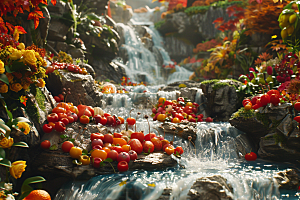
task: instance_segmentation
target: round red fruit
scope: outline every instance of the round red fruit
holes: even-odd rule
[[[110,158],[114,161],[116,161],[118,157],[118,152],[116,150],[112,150],[107,154],[107,158]]]
[[[154,144],[150,141],[145,141],[143,145],[143,151],[146,153],[152,153],[154,150]]]
[[[251,153],[247,153],[245,156],[245,159],[248,161],[255,161],[257,159],[257,155],[253,152],[249,152]]]
[[[141,143],[138,139],[131,139],[128,143],[131,147],[132,151],[133,150],[138,154],[142,153],[143,149],[143,147]]]
[[[70,149],[75,146],[74,145],[71,141],[65,141],[62,145],[61,147],[63,152],[68,153],[69,153]]]
[[[183,154],[184,150],[183,149],[181,146],[177,146],[174,151],[175,154],[177,154],[177,151],[179,155]]]
[[[104,135],[100,133],[92,133],[90,137],[91,141],[93,141],[95,139],[101,139],[103,142],[104,138]]]
[[[71,116],[67,116],[67,118],[69,121],[69,123],[73,123],[74,122],[74,118]]]
[[[63,118],[59,121],[61,121],[66,125],[70,124],[69,123],[69,122],[68,118]]]
[[[111,134],[105,134],[104,137],[104,141],[103,139],[104,143],[113,143],[113,135]]]
[[[136,152],[134,150],[130,150],[128,153],[130,157],[130,160],[134,160],[133,161],[137,159],[137,157],[138,157]]]
[[[128,119],[126,120],[129,125],[133,125],[137,122],[136,121],[134,118],[128,117],[130,118],[126,118]]]
[[[64,132],[66,128],[65,124],[63,122],[59,121],[55,123],[55,130],[58,132]]]
[[[242,102],[243,107],[244,106],[248,104],[248,103],[252,101],[249,99],[244,99]]]
[[[119,154],[117,158],[118,163],[119,162],[124,161],[126,161],[128,164],[130,160],[130,157],[128,153],[126,152],[123,152],[119,153]]]
[[[120,172],[123,172],[128,170],[129,168],[128,163],[126,161],[122,161],[118,163],[117,167]]]
[[[144,139],[146,140],[144,141],[151,141],[152,138],[156,137],[156,134],[154,133],[150,133],[146,135],[145,135]]]
[[[61,101],[61,99],[57,96],[52,97],[54,98],[57,103]]]
[[[47,116],[47,121],[50,122],[57,122],[58,120],[58,115],[56,113],[52,113]]]
[[[41,148],[45,149],[49,149],[51,145],[51,144],[49,140],[44,140],[41,144]]]
[[[131,139],[137,139],[142,143],[143,142],[145,137],[143,132],[135,132],[131,134]]]
[[[63,118],[67,118],[67,114],[65,113],[60,113],[56,114],[58,115],[58,120],[61,120]]]
[[[294,105],[295,110],[300,111],[300,102],[296,102]]]
[[[101,145],[99,146],[103,147],[103,141],[100,139],[94,139],[92,142],[92,147],[97,145]]]
[[[44,124],[42,129],[44,129],[42,130],[46,133],[48,133],[52,132],[53,128],[53,127],[48,124]]]

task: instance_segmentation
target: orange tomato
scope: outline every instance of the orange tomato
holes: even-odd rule
[[[58,113],[56,114],[61,113],[66,113],[66,109],[62,107],[55,107],[52,111],[52,113]]]
[[[170,146],[165,148],[165,152],[169,155],[173,154],[174,152],[174,148]]]
[[[250,102],[246,105],[245,105],[244,109],[245,107],[245,110],[249,110],[252,109],[252,104]]]
[[[76,147],[73,147],[71,148],[69,153],[72,158],[79,159],[82,154],[82,150],[80,148]]]
[[[129,145],[123,145],[122,148],[123,151],[128,153],[131,149],[131,146]]]
[[[163,122],[164,122],[165,118],[166,120],[166,115],[164,114],[160,114],[157,116],[157,120]]]
[[[160,97],[158,101],[158,103],[162,104],[165,100],[166,102],[166,98]]]
[[[89,117],[85,115],[82,115],[80,118],[80,123],[84,124],[88,124],[90,120],[89,121]]]
[[[102,150],[104,150],[107,154],[111,151],[110,148],[106,147],[103,147]]]
[[[107,154],[105,150],[103,150],[95,149],[91,154],[92,157],[95,158],[97,157],[103,159],[101,160],[105,160],[107,158]]]
[[[70,108],[69,104],[62,102],[61,102],[55,107],[61,107],[66,109],[67,112]]]
[[[120,117],[117,118],[120,120],[121,124],[124,124],[124,118]]]
[[[180,123],[180,122],[179,118],[176,117],[172,119],[172,122],[175,123]]]
[[[54,122],[50,122],[47,124],[53,127],[54,130],[55,126],[55,123]]]
[[[113,138],[113,144],[115,145],[119,144],[122,148],[123,145],[127,145],[126,139],[125,141],[123,138]]]

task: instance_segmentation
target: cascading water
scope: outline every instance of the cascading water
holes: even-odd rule
[[[287,195],[280,193],[277,183],[273,177],[279,170],[286,169],[288,166],[283,164],[279,165],[273,164],[260,160],[253,162],[247,162],[240,158],[235,146],[235,141],[238,136],[243,134],[228,123],[197,123],[197,139],[195,145],[195,149],[192,144],[175,136],[174,146],[181,145],[185,150],[180,161],[180,166],[162,171],[133,171],[120,174],[104,175],[95,177],[86,182],[75,182],[67,184],[57,193],[56,200],[111,199],[145,199],[153,200],[159,198],[165,188],[172,188],[172,192],[169,199],[175,199],[182,200],[187,198],[187,193],[197,178],[219,175],[227,179],[227,183],[233,187],[233,193],[227,192],[234,199],[241,200],[264,199],[269,199],[273,200],[280,199],[284,199],[288,196],[292,199],[297,199],[294,192]],[[148,130],[146,120],[139,120],[137,124],[137,130]],[[156,132],[154,128],[159,126],[160,122],[151,122],[151,131]],[[172,140],[173,135],[166,135],[167,140]]]

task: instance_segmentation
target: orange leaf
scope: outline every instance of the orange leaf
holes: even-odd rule
[[[26,34],[27,33],[24,29],[23,27],[19,26],[15,26],[15,30],[14,31],[19,33],[20,34]]]
[[[14,29],[14,26],[8,22],[6,22],[6,28],[7,26],[11,33],[12,33]]]
[[[29,20],[33,19],[34,21],[35,29],[37,28],[39,24],[39,20],[40,18],[44,18],[43,15],[42,11],[32,11],[34,12],[30,12],[28,16],[27,20]]]

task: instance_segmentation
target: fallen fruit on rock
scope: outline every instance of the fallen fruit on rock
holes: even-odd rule
[[[45,149],[49,149],[51,145],[51,144],[49,140],[44,140],[41,144],[41,148]]]
[[[118,163],[117,167],[120,172],[123,172],[128,170],[129,168],[128,163],[126,161],[122,161]]]

